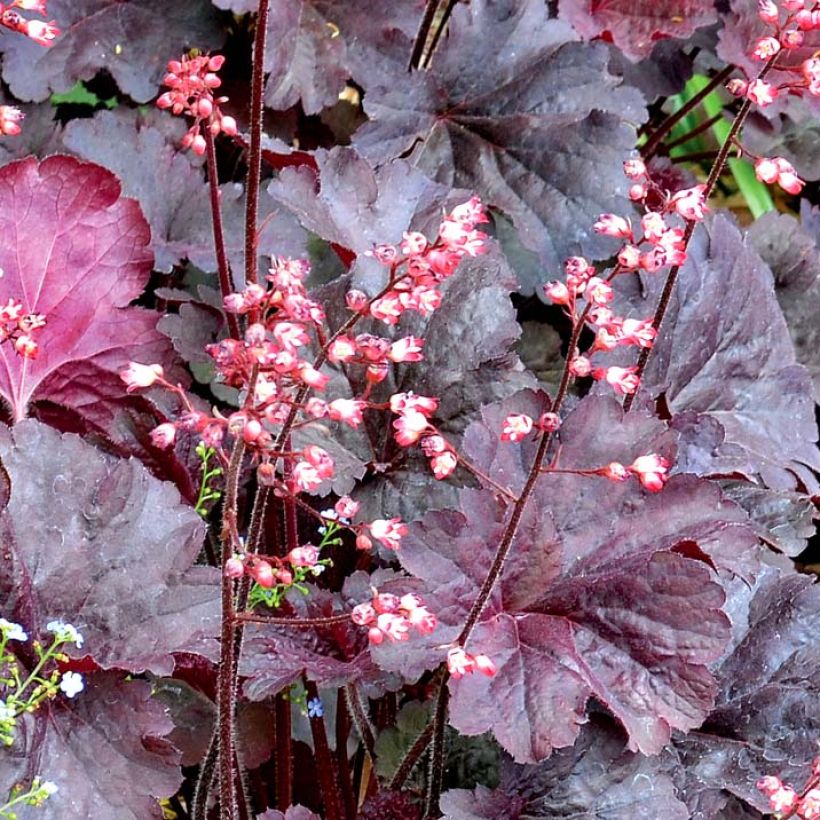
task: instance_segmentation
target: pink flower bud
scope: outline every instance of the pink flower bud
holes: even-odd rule
[[[227,560],[224,569],[224,573],[227,577],[235,579],[241,578],[244,574],[244,563],[240,555],[235,554],[235,555]]]
[[[292,549],[288,554],[287,559],[292,566],[297,567],[305,567],[309,568],[315,566],[319,557],[319,550],[315,545],[308,544],[303,546]]]
[[[590,361],[587,357],[581,356],[576,356],[569,362],[569,374],[577,378],[582,378],[590,375],[592,371],[592,366]]]
[[[174,442],[176,433],[176,426],[172,423],[163,423],[152,430],[150,435],[153,445],[161,449],[166,449],[172,446]]]
[[[758,5],[758,15],[761,20],[768,24],[777,24],[779,21],[779,12],[776,3],[771,0],[759,0]]]
[[[647,170],[644,161],[641,159],[638,158],[625,161],[623,165],[624,173],[627,178],[631,180],[637,180],[646,175]]]
[[[369,298],[362,290],[352,289],[346,293],[345,298],[348,309],[357,313],[362,313],[367,311]]]
[[[255,559],[246,565],[247,574],[263,588],[270,588],[274,586],[274,575],[273,570],[270,564],[263,560]]]
[[[362,550],[370,550],[372,547],[372,540],[362,533],[360,533],[356,538],[355,544],[357,549]]]
[[[475,656],[474,657],[475,669],[488,677],[494,677],[497,672],[497,668],[494,662],[485,654],[480,654]]]
[[[736,97],[741,97],[746,95],[748,90],[748,82],[738,78],[733,78],[727,82],[725,87],[730,94]]]
[[[120,371],[120,377],[127,385],[126,392],[132,392],[137,389],[151,387],[158,379],[162,379],[164,374],[162,366],[158,364],[146,365],[139,364],[135,362],[130,362],[124,370]]]
[[[629,221],[614,214],[609,213],[607,214],[602,214],[594,224],[593,229],[598,233],[617,238],[626,238],[631,239],[632,235],[632,230]]]
[[[565,284],[558,281],[552,281],[543,286],[545,294],[550,300],[556,304],[569,305],[571,301],[571,295]]]
[[[343,496],[338,500],[334,506],[335,511],[339,516],[341,518],[351,520],[356,516],[361,505],[348,496]]]
[[[560,417],[555,413],[547,412],[542,414],[538,422],[538,427],[546,432],[553,432],[559,429],[561,424]]]
[[[640,202],[644,200],[648,193],[648,186],[638,183],[629,187],[628,195],[630,200],[636,202]]]
[[[446,478],[454,472],[457,466],[458,460],[456,455],[451,451],[447,451],[437,455],[430,459],[430,465],[434,475],[437,480],[441,480]]]

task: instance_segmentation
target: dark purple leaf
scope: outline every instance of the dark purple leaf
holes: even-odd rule
[[[301,678],[303,672],[321,687],[340,687],[353,682],[360,682],[368,687],[382,688],[391,679],[375,667],[367,650],[366,632],[351,622],[309,629],[255,625],[247,627],[239,673],[246,679],[243,685],[243,694],[251,700],[258,701],[274,695]],[[338,597],[313,587],[307,599],[294,599],[295,617],[325,617],[351,610],[338,605]],[[282,617],[288,610],[266,610],[272,615]]]
[[[204,525],[190,507],[182,505],[174,486],[154,479],[137,460],[114,460],[72,434],[62,434],[31,419],[0,431],[0,455],[11,480],[11,499],[0,520],[5,561],[0,565],[0,592],[7,618],[23,623],[30,634],[37,635],[49,621],[62,618],[78,627],[86,635],[82,652],[71,650],[73,656],[87,655],[102,668],[168,674],[173,670],[172,653],[185,650],[211,654],[219,620],[219,588],[217,571],[202,567],[191,568],[201,546]]]
[[[631,482],[612,484],[606,480],[557,474],[542,478],[525,512],[505,569],[467,648],[491,655],[499,670],[492,680],[476,675],[452,682],[451,724],[470,736],[489,730],[518,761],[536,761],[575,741],[588,699],[596,696],[626,726],[632,748],[656,753],[667,742],[672,728],[694,728],[707,716],[715,686],[705,665],[718,657],[728,636],[728,621],[720,610],[725,597],[707,563],[675,549],[687,539],[719,566],[746,574],[754,568],[754,538],[745,526],[743,512],[722,499],[715,485],[688,476],[672,479],[662,493],[650,495]],[[428,638],[371,649],[378,664],[411,677],[443,660],[442,646],[456,636],[485,576],[511,510],[488,491],[461,490],[461,511],[430,512],[405,538],[399,557],[406,570],[426,582],[431,608],[440,615],[441,627]],[[566,419],[561,431],[561,467],[589,468],[651,452],[672,455],[673,438],[659,421],[633,413],[624,418],[613,400],[587,399]],[[513,399],[485,414],[486,429],[474,424],[465,437],[466,452],[498,482],[517,492],[523,481],[522,460],[530,449],[501,443],[489,448],[487,439],[497,438],[501,418],[517,402]],[[528,413],[539,399],[520,394],[518,404]]]
[[[90,80],[101,70],[109,71],[122,91],[142,104],[156,96],[169,59],[177,59],[191,47],[207,50],[218,48],[224,40],[216,12],[207,0],[189,0],[184,3],[168,3],[163,0],[131,0],[126,3],[115,0],[49,0],[48,18],[55,21],[62,32],[50,48],[43,48],[25,36],[7,33],[0,42],[0,50],[3,54],[3,77],[17,98],[24,100],[43,101],[54,92],[67,92],[80,80]]]
[[[669,38],[688,38],[696,29],[714,23],[717,18],[712,0],[559,0],[559,13],[561,18],[571,23],[577,32],[586,39],[599,37],[612,42],[632,60],[644,58],[650,54],[656,41]]]
[[[31,155],[42,157],[62,150],[62,125],[55,120],[56,110],[50,103],[34,104],[20,103],[0,93],[0,104],[11,105],[18,108],[24,113],[25,117],[21,125],[22,133],[16,137],[4,136],[0,139],[0,167],[16,159],[21,159]]]
[[[315,114],[336,102],[348,79],[352,76],[361,81],[354,62],[348,52],[348,42],[354,42],[359,49],[372,48],[379,31],[400,28],[409,35],[415,31],[424,9],[424,0],[407,0],[399,4],[374,5],[363,0],[273,0],[270,4],[265,70],[268,75],[265,92],[265,105],[281,111],[299,103],[307,114]],[[212,0],[217,7],[240,13],[255,12],[259,6],[257,0]]]
[[[124,194],[137,198],[151,227],[151,246],[156,256],[155,269],[167,272],[186,258],[201,269],[211,272],[216,270],[208,187],[201,164],[191,152],[181,152],[178,147],[185,128],[183,121],[168,114],[152,111],[145,114],[126,109],[98,112],[93,119],[74,120],[67,126],[63,141],[67,148],[84,159],[99,163],[115,173],[122,182]],[[221,186],[222,208],[227,250],[237,285],[242,284],[244,265],[244,189],[239,183],[226,183]],[[279,211],[274,213],[269,199],[263,195],[260,214],[266,225],[260,234],[259,255],[300,255],[306,238],[295,222]]]
[[[676,797],[673,777],[659,770],[655,760],[627,751],[624,734],[609,719],[597,714],[581,731],[574,746],[554,752],[548,760],[536,766],[505,765],[499,788],[492,791],[480,786],[475,791],[455,790],[443,794],[442,807],[446,820],[494,820],[500,817],[510,820],[521,818],[544,820],[561,817],[572,818],[619,820],[686,820],[690,815],[686,805]]]
[[[650,360],[643,386],[654,395],[663,393],[672,414],[688,413],[689,422],[682,446],[691,448],[708,427],[708,437],[717,445],[700,469],[705,472],[759,476],[772,488],[793,489],[795,473],[810,486],[814,484],[807,467],[820,468],[812,389],[808,372],[797,363],[789,333],[773,291],[771,272],[729,218],[718,214],[705,229],[697,231],[689,248],[689,261],[681,270],[659,339]],[[619,280],[623,293],[630,292],[629,301],[619,307],[642,319],[653,314],[663,283],[662,278],[650,277],[646,281],[646,298],[640,296],[636,282]],[[719,433],[713,428],[716,421],[723,429]]]
[[[421,810],[420,801],[403,792],[382,790],[365,801],[357,815],[357,820],[421,820]]]
[[[817,755],[816,739],[820,730],[820,657],[816,637],[820,614],[820,590],[809,577],[768,568],[751,590],[742,585],[733,591],[731,613],[735,626],[734,649],[718,669],[719,690],[716,707],[700,730],[675,740],[674,747],[686,777],[681,793],[692,811],[706,811],[702,816],[719,816],[709,812],[709,806],[717,805],[729,795],[765,813],[768,809],[767,800],[755,787],[756,780],[771,773],[799,786],[807,780],[812,759]]]
[[[86,820],[99,815],[103,806],[105,816],[122,820],[145,820],[164,816],[157,799],[175,794],[180,784],[179,754],[165,738],[173,726],[163,705],[152,697],[151,684],[137,680],[124,680],[121,673],[97,672],[86,676],[86,689],[69,701],[60,696],[53,702],[48,701],[32,716],[28,716],[20,727],[15,745],[7,750],[0,750],[0,791],[4,796],[15,782],[29,782],[34,775],[57,784],[58,791],[38,809],[20,817],[45,820]]]
[[[410,154],[411,161],[439,182],[476,191],[489,203],[511,217],[527,247],[537,251],[546,270],[556,270],[565,258],[580,251],[601,258],[614,250],[611,243],[592,233],[591,224],[600,212],[628,209],[620,164],[635,142],[633,126],[644,119],[642,99],[634,89],[618,88],[619,80],[607,71],[607,47],[577,43],[569,25],[548,18],[546,5],[540,0],[482,0],[455,6],[447,38],[441,42],[429,71],[407,74],[406,65],[412,39],[396,31],[381,39],[378,55],[369,52],[363,57],[371,66],[371,79],[365,82],[364,107],[370,119],[355,135],[354,143],[368,158],[380,162]]]
[[[654,43],[650,55],[636,63],[632,62],[621,50],[613,46],[609,66],[611,73],[621,77],[624,84],[639,89],[648,103],[654,102],[660,97],[668,97],[680,92],[694,72],[694,58],[691,52],[692,48],[689,43],[684,44],[679,41],[664,40]]]

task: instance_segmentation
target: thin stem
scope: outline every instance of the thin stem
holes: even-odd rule
[[[251,85],[250,140],[246,189],[245,246],[245,284],[257,283],[257,248],[258,206],[261,172],[261,150],[264,108],[263,100],[264,66],[268,24],[269,0],[260,0],[257,15],[253,52],[253,64]]]
[[[335,726],[336,762],[343,809],[346,820],[354,820],[356,813],[356,799],[354,794],[347,748],[352,723],[350,713],[346,705],[346,698],[344,689],[339,688],[337,692],[336,722]]]
[[[704,200],[708,200],[724,170],[736,138],[743,126],[751,108],[753,102],[747,97],[743,102],[717,155],[704,189]],[[659,332],[675,287],[681,265],[675,265],[669,271],[652,323],[654,329]],[[652,348],[643,348],[638,358],[636,375],[642,380]],[[687,250],[696,225],[695,221],[688,221],[683,238],[683,250]],[[771,58],[759,73],[757,79],[763,79],[774,68],[779,56],[779,52]],[[624,412],[629,412],[634,402],[635,392],[626,396],[623,407]]]
[[[235,755],[235,694],[236,634],[234,622],[234,581],[224,572],[226,563],[233,553],[235,540],[239,477],[246,444],[239,438],[234,445],[226,477],[226,493],[223,511],[222,548],[221,562],[222,568],[222,621],[217,701],[217,712],[219,743],[219,770],[220,816],[225,820],[233,820],[237,817],[236,788],[234,763]]]
[[[223,298],[231,294],[234,290],[225,244],[216,161],[215,140],[208,127],[203,129],[205,133],[207,165],[214,244],[216,254],[218,275],[221,294]],[[230,336],[238,339],[240,335],[238,320],[234,313],[226,312],[227,322]]]
[[[721,111],[698,125],[685,134],[665,145],[666,150],[670,151],[677,147],[685,144],[713,126],[723,119],[723,112]]]
[[[444,768],[446,753],[446,733],[449,692],[447,685],[448,675],[444,676],[438,694],[432,734],[430,769],[427,791],[424,820],[432,820],[441,816],[439,804],[443,783]]]
[[[279,693],[276,697],[275,708],[275,731],[276,789],[276,800],[279,810],[283,812],[287,811],[293,800],[292,788],[293,784],[292,722],[290,701],[285,698],[283,693]]]
[[[423,17],[418,29],[415,40],[408,67],[411,71],[420,67],[429,35],[435,19],[439,4],[439,0],[428,0]]]
[[[324,719],[321,713],[309,718],[313,741],[316,766],[316,774],[322,795],[325,820],[342,820],[337,779],[333,757],[330,751]],[[303,678],[308,701],[319,700],[318,689],[314,681]]]
[[[199,775],[196,783],[191,810],[191,820],[207,820],[208,797],[216,772],[216,767],[219,751],[218,734],[218,726],[215,727],[208,749],[200,767]]]
[[[240,623],[252,623],[299,628],[318,628],[332,626],[349,622],[351,617],[349,613],[332,616],[313,618],[302,618],[270,617],[260,614],[245,612],[236,613],[234,620]]]
[[[692,162],[702,162],[708,160],[713,160],[718,156],[718,151],[714,150],[710,151],[693,152],[688,154],[680,155],[670,158],[670,161],[674,164],[680,164]]]
[[[402,789],[406,781],[421,758],[429,745],[433,732],[433,722],[431,721],[419,735],[405,756],[389,783],[388,789],[392,791],[398,791]]]
[[[345,702],[353,723],[368,755],[371,759],[375,759],[375,732],[366,711],[358,689],[352,682],[344,687]]]
[[[674,127],[679,121],[695,108],[713,91],[727,80],[735,70],[735,66],[731,65],[723,69],[711,78],[707,85],[680,108],[666,117],[641,149],[641,153],[645,160],[655,155],[664,138]]]

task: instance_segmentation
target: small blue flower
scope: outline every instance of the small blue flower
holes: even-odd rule
[[[313,698],[307,702],[308,717],[313,718],[319,718],[323,717],[324,713],[322,701],[318,698]]]

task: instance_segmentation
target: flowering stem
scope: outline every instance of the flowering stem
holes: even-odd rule
[[[261,172],[261,147],[264,109],[263,100],[264,64],[266,47],[269,0],[260,0],[258,10],[253,51],[253,63],[251,87],[250,134],[250,145],[246,186],[245,251],[245,284],[257,283],[257,246],[258,206]]]
[[[218,727],[216,727],[206,754],[202,761],[194,792],[191,809],[191,820],[207,820],[208,797],[215,775],[219,752],[218,733]]]
[[[313,741],[317,775],[322,796],[325,820],[342,820],[336,771],[333,757],[330,751],[323,715],[321,711],[309,718]],[[315,682],[303,677],[308,701],[319,701],[318,689]]]
[[[704,201],[708,199],[724,170],[736,138],[744,124],[752,105],[752,100],[747,97],[743,102],[717,155],[704,188],[703,197]],[[676,282],[681,265],[675,265],[670,269],[657,307],[652,322],[652,327],[658,332],[665,316]],[[636,376],[642,380],[652,348],[643,348],[638,358]],[[696,221],[688,221],[683,237],[683,251],[687,250],[696,225]],[[756,78],[762,80],[774,68],[780,53],[769,59]],[[625,397],[623,408],[628,413],[634,402],[635,392]]]
[[[298,628],[319,628],[332,626],[350,622],[350,614],[348,613],[332,616],[312,618],[269,617],[265,615],[247,612],[240,612],[235,615],[234,620],[237,625],[249,623],[253,623]]]
[[[351,728],[351,716],[347,707],[344,689],[340,688],[337,691],[335,733],[335,742],[336,762],[341,799],[345,817],[350,820],[356,817],[356,798],[354,793],[347,746]]]
[[[283,812],[287,811],[293,800],[292,789],[293,771],[291,702],[284,697],[284,693],[280,693],[276,696],[275,707],[275,731],[276,791],[276,799],[278,808]]]
[[[433,724],[432,720],[418,736],[411,747],[408,751],[389,783],[388,789],[392,791],[400,791],[429,745],[433,732]]]
[[[356,685],[352,683],[344,686],[344,695],[348,711],[370,759],[375,759],[375,734],[374,729],[370,721]]]
[[[226,492],[223,513],[222,544],[222,622],[218,684],[218,711],[220,808],[222,820],[233,820],[237,815],[236,792],[234,760],[235,756],[234,739],[235,693],[236,641],[234,601],[234,581],[225,573],[225,565],[234,552],[239,479],[246,444],[239,438],[234,445],[226,477]]]
[[[736,68],[732,65],[726,67],[712,77],[705,87],[684,104],[681,108],[667,116],[654,132],[641,149],[641,153],[644,159],[648,160],[655,155],[664,138],[682,118],[695,108],[713,91],[727,80]]]
[[[431,737],[431,754],[429,776],[425,805],[424,820],[430,820],[440,817],[439,803],[442,789],[446,748],[446,729],[448,720],[447,715],[449,699],[449,690],[447,684],[449,675],[445,674],[437,698]]]
[[[218,180],[215,145],[215,140],[209,128],[205,128],[204,133],[206,145],[206,153],[212,223],[220,289],[223,299],[234,291],[225,244]],[[240,338],[239,324],[236,315],[226,311],[227,321],[230,336],[234,338]]]

